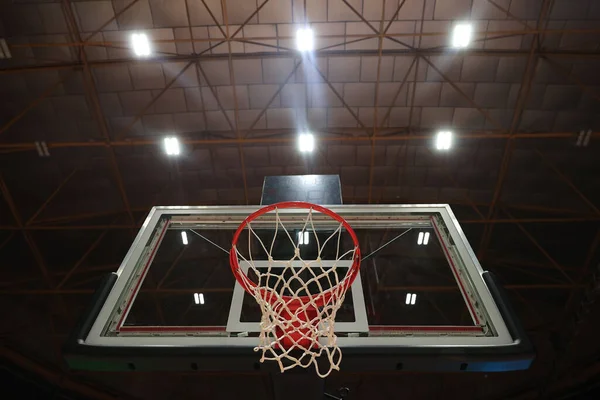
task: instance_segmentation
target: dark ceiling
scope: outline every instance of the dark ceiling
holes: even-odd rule
[[[538,359],[528,373],[482,374],[450,374],[336,375],[328,380],[328,387],[349,386],[355,398],[433,397],[492,398],[551,398],[581,392],[600,379],[599,308],[595,301],[599,290],[600,174],[600,0],[116,0],[112,1],[0,0],[0,39],[5,39],[12,58],[0,59],[0,334],[2,362],[76,396],[95,398],[132,398],[269,397],[268,379],[261,375],[239,375],[79,373],[65,370],[60,348],[102,275],[116,269],[152,205],[258,204],[264,176],[283,174],[340,174],[345,203],[451,203],[484,268],[498,273],[538,351]],[[294,31],[306,19],[317,34],[314,58],[301,57],[294,49]],[[459,51],[447,47],[453,23],[471,19],[476,39],[470,48]],[[147,32],[154,42],[155,56],[138,60],[128,47],[129,34],[135,30]],[[317,150],[303,158],[296,151],[296,133],[308,128],[317,136]],[[448,152],[437,152],[432,143],[437,129],[453,129],[455,146]],[[169,158],[162,152],[162,137],[177,134],[183,145],[181,157]]]

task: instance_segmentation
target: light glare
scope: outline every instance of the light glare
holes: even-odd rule
[[[203,293],[194,293],[194,301],[196,305],[203,305],[205,302]]]
[[[181,234],[182,239],[182,243],[185,245],[188,245],[188,241],[187,234],[185,231],[182,231]]]
[[[151,55],[150,43],[148,38],[146,34],[142,33],[135,33],[131,35],[131,44],[134,52],[136,56],[143,57]]]
[[[299,28],[296,33],[296,40],[297,50],[301,52],[308,52],[314,50],[314,39],[313,30],[308,27],[303,28]]]
[[[466,48],[470,44],[472,35],[472,25],[468,23],[460,23],[455,25],[452,36],[452,47],[457,48]]]
[[[297,233],[298,240],[298,244],[301,245],[307,245],[309,242],[309,232],[307,231],[301,231]]]
[[[436,142],[436,148],[439,150],[449,150],[452,144],[452,132],[448,131],[441,131],[437,133]]]
[[[408,305],[415,305],[416,301],[416,294],[414,293],[407,293],[406,295],[405,304]]]
[[[304,153],[313,151],[315,143],[313,134],[307,133],[303,133],[305,134],[300,134],[298,140],[298,144],[300,152],[304,152]]]
[[[425,232],[423,240],[423,245],[427,245],[429,240],[430,234],[429,232]]]
[[[419,232],[418,237],[417,243],[418,245],[422,245],[423,241],[424,232],[423,234],[423,232]]]
[[[168,137],[164,138],[164,143],[165,151],[167,155],[179,155],[180,153],[180,148],[178,139],[175,137]]]

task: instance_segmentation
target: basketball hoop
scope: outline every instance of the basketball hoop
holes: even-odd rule
[[[268,360],[278,361],[281,372],[299,366],[306,368],[314,364],[318,376],[325,377],[333,370],[339,370],[342,354],[338,346],[334,328],[336,314],[343,302],[346,293],[358,274],[361,257],[357,236],[350,226],[341,216],[322,206],[304,202],[283,202],[263,207],[246,218],[235,232],[230,253],[230,264],[236,280],[259,304],[262,315],[260,326],[260,343],[254,351],[262,351],[261,362]],[[301,246],[306,249],[311,233],[317,247],[310,246],[311,251],[316,251],[316,259],[303,260]],[[318,360],[321,355],[327,355],[330,368],[323,374],[319,369]],[[248,233],[248,248],[244,252],[238,241],[243,233]],[[259,268],[255,265],[256,257],[267,261],[267,267]],[[265,227],[274,232],[272,239],[261,237]],[[345,259],[350,266],[341,277],[341,265]],[[318,237],[325,230],[334,231],[323,240]],[[280,213],[281,209],[293,210],[282,220]],[[299,228],[298,237],[291,236],[289,230]],[[324,260],[320,257],[325,250],[331,260]],[[273,254],[276,248],[280,252],[283,247],[286,255]],[[264,251],[262,258],[257,252]],[[350,249],[343,249],[344,244]]]

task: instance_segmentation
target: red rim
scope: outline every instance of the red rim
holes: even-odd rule
[[[258,285],[250,280],[241,269],[237,255],[236,246],[238,240],[241,233],[247,225],[257,218],[276,209],[286,209],[293,208],[314,210],[326,215],[341,223],[351,237],[356,247],[352,264],[346,275],[340,282],[338,286],[342,285],[343,292],[345,292],[352,284],[356,278],[360,267],[361,256],[358,239],[354,231],[347,221],[338,214],[322,206],[306,202],[301,202],[292,201],[277,203],[261,208],[248,216],[240,225],[236,231],[232,240],[232,248],[230,252],[230,263],[233,274],[238,282],[244,289],[248,293],[253,294],[255,289]],[[334,286],[313,298],[313,301],[319,306],[327,302],[333,294]],[[312,298],[309,296],[301,296],[296,299],[298,302],[297,304],[291,296],[283,296],[281,297],[290,307],[299,306],[307,302]],[[246,276],[247,280],[241,277]]]

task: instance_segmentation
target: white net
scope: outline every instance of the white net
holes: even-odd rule
[[[296,367],[308,368],[312,364],[320,377],[326,377],[334,370],[338,370],[342,357],[335,333],[335,317],[344,300],[345,295],[358,271],[358,264],[353,268],[347,268],[353,262],[359,263],[360,252],[356,243],[347,240],[348,232],[343,223],[310,208],[299,222],[297,215],[293,226],[297,229],[284,227],[279,208],[275,209],[265,216],[271,227],[265,231],[265,219],[248,222],[246,226],[247,235],[233,246],[232,256],[245,268],[237,274],[241,284],[255,299],[260,307],[262,315],[260,326],[259,344],[254,351],[262,351],[261,363],[267,360],[277,361],[281,372]],[[314,214],[319,215],[319,225],[324,221],[321,217],[329,218],[326,231],[315,229]]]

